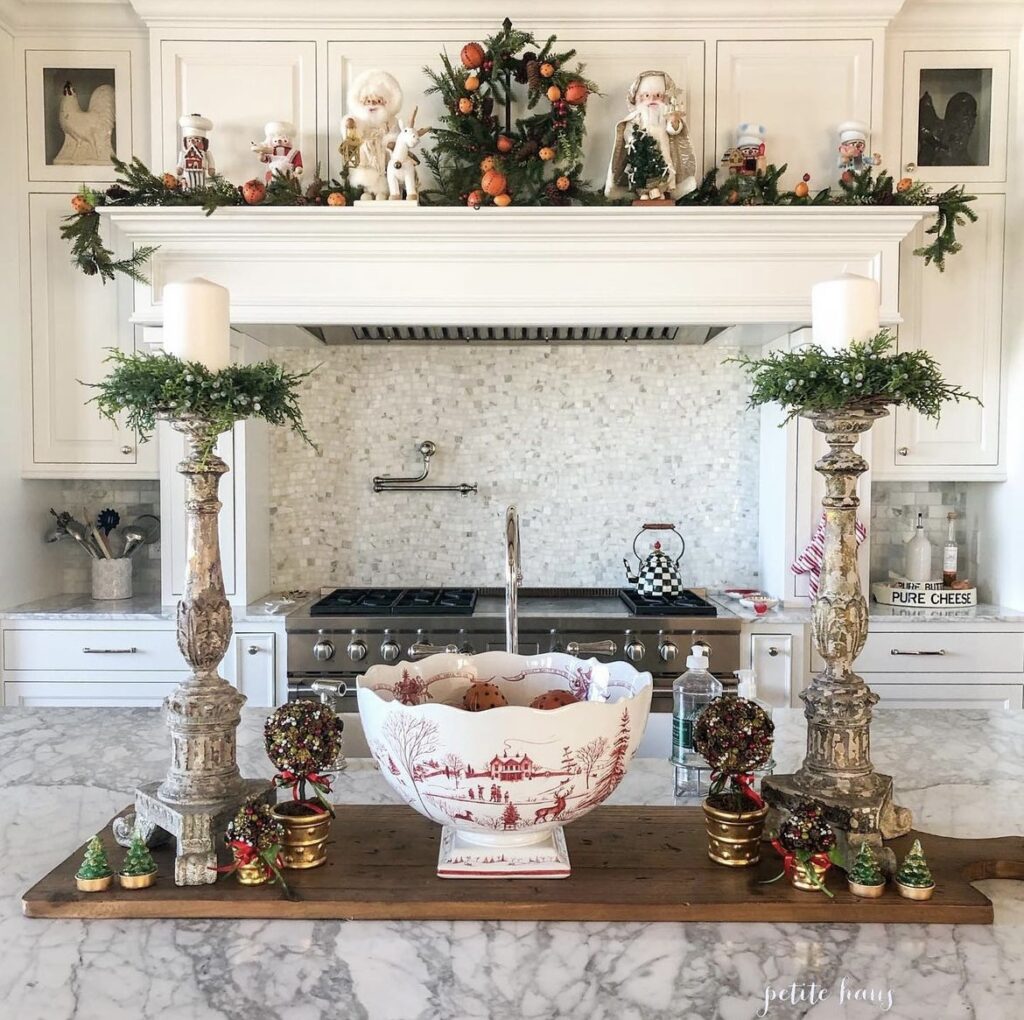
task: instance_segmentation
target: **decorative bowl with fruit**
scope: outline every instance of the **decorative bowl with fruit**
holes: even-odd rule
[[[356,681],[359,712],[368,744],[384,777],[404,801],[443,828],[438,867],[440,877],[566,877],[570,870],[562,827],[604,801],[620,783],[644,733],[652,695],[652,677],[623,662],[604,663],[558,653],[530,656],[493,652],[478,655],[442,654],[389,666],[375,665]]]

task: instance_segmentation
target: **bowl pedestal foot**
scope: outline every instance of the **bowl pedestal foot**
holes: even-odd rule
[[[444,825],[442,831],[437,872],[440,878],[567,878],[571,872],[563,828],[559,826],[553,829],[536,842],[516,845],[502,842],[499,834],[486,842],[460,835],[452,826]]]

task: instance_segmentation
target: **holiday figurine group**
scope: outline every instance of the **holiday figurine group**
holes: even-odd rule
[[[214,162],[209,150],[209,133],[214,126],[210,120],[198,114],[183,115],[179,120],[182,136],[176,172],[180,188],[184,191],[192,191],[204,189],[215,172]]]
[[[284,121],[274,121],[266,124],[264,130],[265,137],[263,143],[253,143],[250,150],[259,155],[260,161],[267,165],[265,180],[268,185],[277,173],[286,177],[301,177],[303,170],[302,153],[293,143],[296,134],[294,125]]]

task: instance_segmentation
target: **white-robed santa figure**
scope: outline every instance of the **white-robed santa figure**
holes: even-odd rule
[[[616,124],[615,137],[604,193],[610,198],[620,198],[631,194],[625,170],[628,163],[628,145],[633,126],[637,126],[656,140],[668,171],[665,192],[675,199],[696,189],[696,162],[682,108],[682,97],[672,78],[663,71],[649,70],[637,75],[627,93],[630,113]]]
[[[266,183],[270,183],[275,174],[300,177],[303,171],[301,151],[292,144],[296,133],[293,123],[280,121],[267,123],[264,129],[265,135],[264,142],[252,144],[252,151],[259,154],[260,162],[267,164]]]
[[[403,93],[398,81],[388,72],[378,69],[369,69],[352,80],[348,97],[348,115],[342,126],[348,144],[354,145],[358,139],[358,157],[356,163],[349,171],[349,181],[363,190],[362,199],[387,199],[389,195],[386,173],[391,148],[398,134],[397,116],[402,107]]]

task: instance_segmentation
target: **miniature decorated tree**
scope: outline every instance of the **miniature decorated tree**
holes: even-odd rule
[[[896,876],[897,883],[912,888],[923,889],[932,887],[935,883],[926,860],[919,840],[915,839]]]
[[[775,726],[766,711],[755,702],[739,697],[722,695],[712,700],[700,714],[694,725],[694,746],[711,767],[711,786],[708,797],[708,803],[721,809],[739,813],[763,807],[764,801],[753,788],[754,771],[765,767],[771,759]]]
[[[285,836],[283,825],[273,815],[269,806],[256,798],[250,798],[239,810],[227,826],[225,840],[233,855],[233,863],[217,870],[237,874],[240,882],[244,884],[262,884],[272,877],[288,892],[281,872],[280,850]]]
[[[334,813],[327,797],[331,790],[331,779],[326,773],[332,769],[340,754],[343,723],[328,706],[312,701],[298,701],[281,705],[268,717],[264,731],[267,754],[277,771],[274,781],[276,786],[291,788],[294,802],[305,808],[301,813]],[[310,789],[315,800],[308,799]]]
[[[502,824],[505,829],[515,829],[521,817],[515,804],[510,801],[505,807],[502,817]]]
[[[868,890],[874,890],[885,885],[885,878],[875,856],[873,848],[869,842],[865,841],[860,844],[855,861],[848,871],[847,876],[851,889],[855,894],[862,895],[858,888]]]
[[[825,819],[823,806],[814,802],[804,802],[797,806],[782,824],[772,844],[783,859],[783,872],[770,882],[787,875],[797,888],[817,889],[829,896],[833,895],[827,888],[824,881],[824,875],[833,862],[832,854],[836,845],[836,837]]]
[[[626,149],[627,163],[624,171],[630,188],[639,196],[644,196],[650,189],[663,187],[668,177],[668,168],[664,160],[658,140],[634,123]]]
[[[140,876],[152,874],[157,870],[157,865],[145,843],[137,833],[133,836],[131,844],[121,868],[120,874],[130,876]]]
[[[105,849],[99,835],[94,835],[87,845],[82,863],[76,875],[77,879],[88,882],[93,882],[97,880],[108,879],[113,876],[113,871],[109,863]]]

